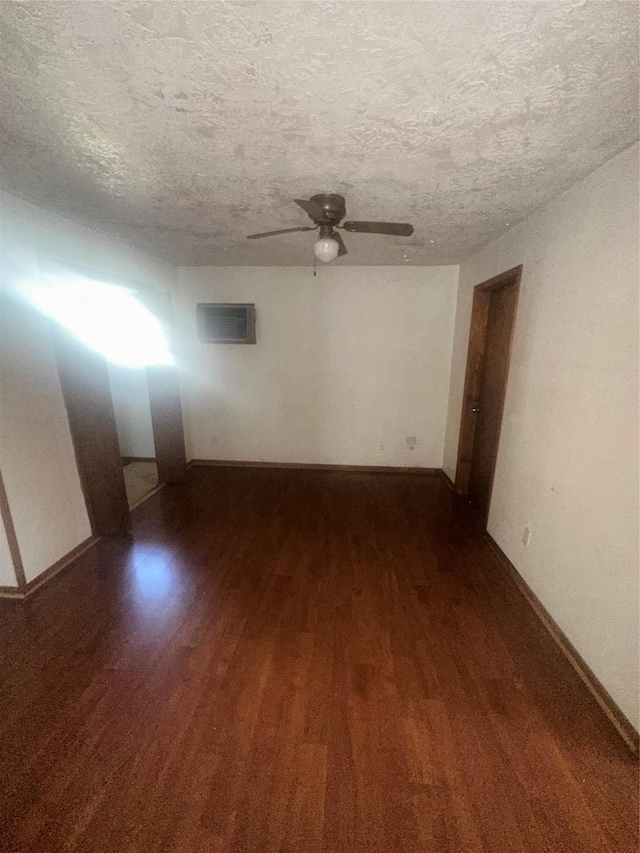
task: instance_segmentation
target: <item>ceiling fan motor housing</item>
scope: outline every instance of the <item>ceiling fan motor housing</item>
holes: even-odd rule
[[[311,197],[310,201],[314,203],[322,209],[324,215],[321,220],[316,219],[310,214],[312,221],[334,225],[338,224],[346,215],[346,205],[344,197],[338,194],[318,194]]]

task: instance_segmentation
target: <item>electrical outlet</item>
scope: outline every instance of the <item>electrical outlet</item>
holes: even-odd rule
[[[523,529],[522,535],[521,539],[524,546],[529,547],[531,536],[531,528],[527,524]]]

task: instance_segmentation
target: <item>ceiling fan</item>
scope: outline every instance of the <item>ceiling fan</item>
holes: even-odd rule
[[[314,246],[314,255],[321,261],[327,263],[347,254],[347,249],[341,236],[336,229],[340,229],[349,232],[393,235],[398,236],[412,236],[414,229],[411,224],[367,221],[346,221],[340,225],[346,214],[345,198],[339,194],[324,193],[312,196],[309,200],[294,199],[295,203],[306,212],[315,225],[290,228],[249,235],[247,239],[256,239],[288,233],[319,230],[319,237]]]

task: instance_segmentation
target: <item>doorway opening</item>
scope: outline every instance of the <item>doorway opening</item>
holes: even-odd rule
[[[47,262],[41,264],[41,281],[35,282],[28,296],[34,307],[51,317],[51,329],[61,389],[63,394],[81,484],[94,537],[127,535],[131,527],[130,511],[163,484],[182,480],[186,465],[178,373],[169,346],[171,307],[169,294],[156,292],[142,293],[129,285],[107,281],[86,271]]]
[[[134,368],[108,363],[109,381],[114,412],[128,505],[131,511],[159,489],[158,473],[146,368]]]
[[[467,496],[478,511],[485,526],[489,511],[501,428],[522,269],[520,265],[476,286],[474,290],[456,475],[456,492]]]

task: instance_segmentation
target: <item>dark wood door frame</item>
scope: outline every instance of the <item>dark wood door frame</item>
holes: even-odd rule
[[[180,482],[186,474],[186,458],[180,389],[178,371],[175,365],[169,366],[148,366],[146,373],[159,484]],[[137,295],[152,313],[162,322],[166,329],[171,329],[173,315],[171,295],[165,292],[153,291],[138,291]]]
[[[462,412],[461,418],[455,486],[458,493],[464,495],[469,493],[476,430],[479,399],[482,385],[484,361],[491,293],[509,285],[516,288],[516,307],[522,272],[522,264],[477,285],[474,289],[474,293],[470,328]],[[506,376],[498,414],[501,422],[506,394]],[[511,328],[508,359],[510,359],[516,313]],[[493,474],[497,457],[497,446],[496,446],[490,490],[493,486]]]
[[[99,537],[128,535],[131,525],[107,365],[103,356],[87,348],[62,327],[52,321],[52,330],[59,378],[75,452],[77,468],[93,535]]]
[[[159,484],[180,482],[186,474],[186,456],[179,381],[175,366],[167,367],[147,367],[146,371],[155,451],[158,480]]]
[[[1,521],[4,525],[6,537],[17,583],[17,592],[24,594],[27,589],[27,583],[23,564],[15,528],[1,472],[0,473],[0,515]],[[8,586],[5,591],[12,591],[13,587]]]

